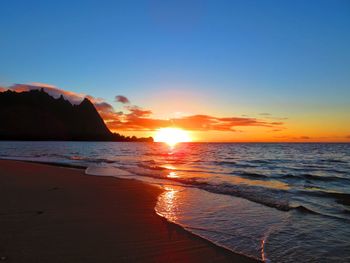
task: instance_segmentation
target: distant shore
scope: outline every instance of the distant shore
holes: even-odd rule
[[[0,257],[2,261],[9,262],[256,262],[256,261],[234,253],[211,243],[186,231],[180,227],[168,222],[153,211],[161,189],[138,181],[94,176],[86,176],[83,169],[55,166],[37,163],[5,160],[0,160]]]

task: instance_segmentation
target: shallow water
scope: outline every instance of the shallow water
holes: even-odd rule
[[[258,144],[194,143],[179,144],[172,149],[162,143],[68,142],[0,142],[0,158],[20,159],[88,166],[87,174],[96,175],[107,175],[126,178],[134,178],[163,186],[166,191],[159,197],[156,212],[170,220],[183,226],[190,231],[231,250],[252,257],[272,262],[350,262],[350,144]]]

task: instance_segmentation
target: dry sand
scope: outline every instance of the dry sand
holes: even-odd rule
[[[200,238],[165,220],[154,212],[157,197],[163,190],[137,181],[103,177],[86,176],[83,169],[66,168],[34,163],[0,160],[0,261],[9,262],[53,262],[156,262],[257,262],[216,246],[205,240]]]

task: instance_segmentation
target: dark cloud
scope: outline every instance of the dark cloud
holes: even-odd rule
[[[130,102],[128,98],[124,96],[120,95],[116,95],[118,96],[115,96],[115,101],[118,102],[125,104],[129,104]]]
[[[129,106],[125,108],[129,111],[130,111],[130,113],[126,115],[130,118],[139,118],[151,116],[152,112],[151,110],[145,110],[137,106]]]
[[[107,111],[114,112],[114,110],[112,106],[112,105],[109,104],[105,102],[94,102],[94,104],[97,110],[100,111]]]

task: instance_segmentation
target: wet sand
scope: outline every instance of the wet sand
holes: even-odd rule
[[[80,169],[25,162],[0,160],[0,261],[9,262],[63,262],[200,262],[257,262],[217,246],[184,230],[180,227],[168,222],[154,212],[157,196],[163,191],[159,188],[133,180],[126,180],[107,177],[86,176],[84,170]]]

